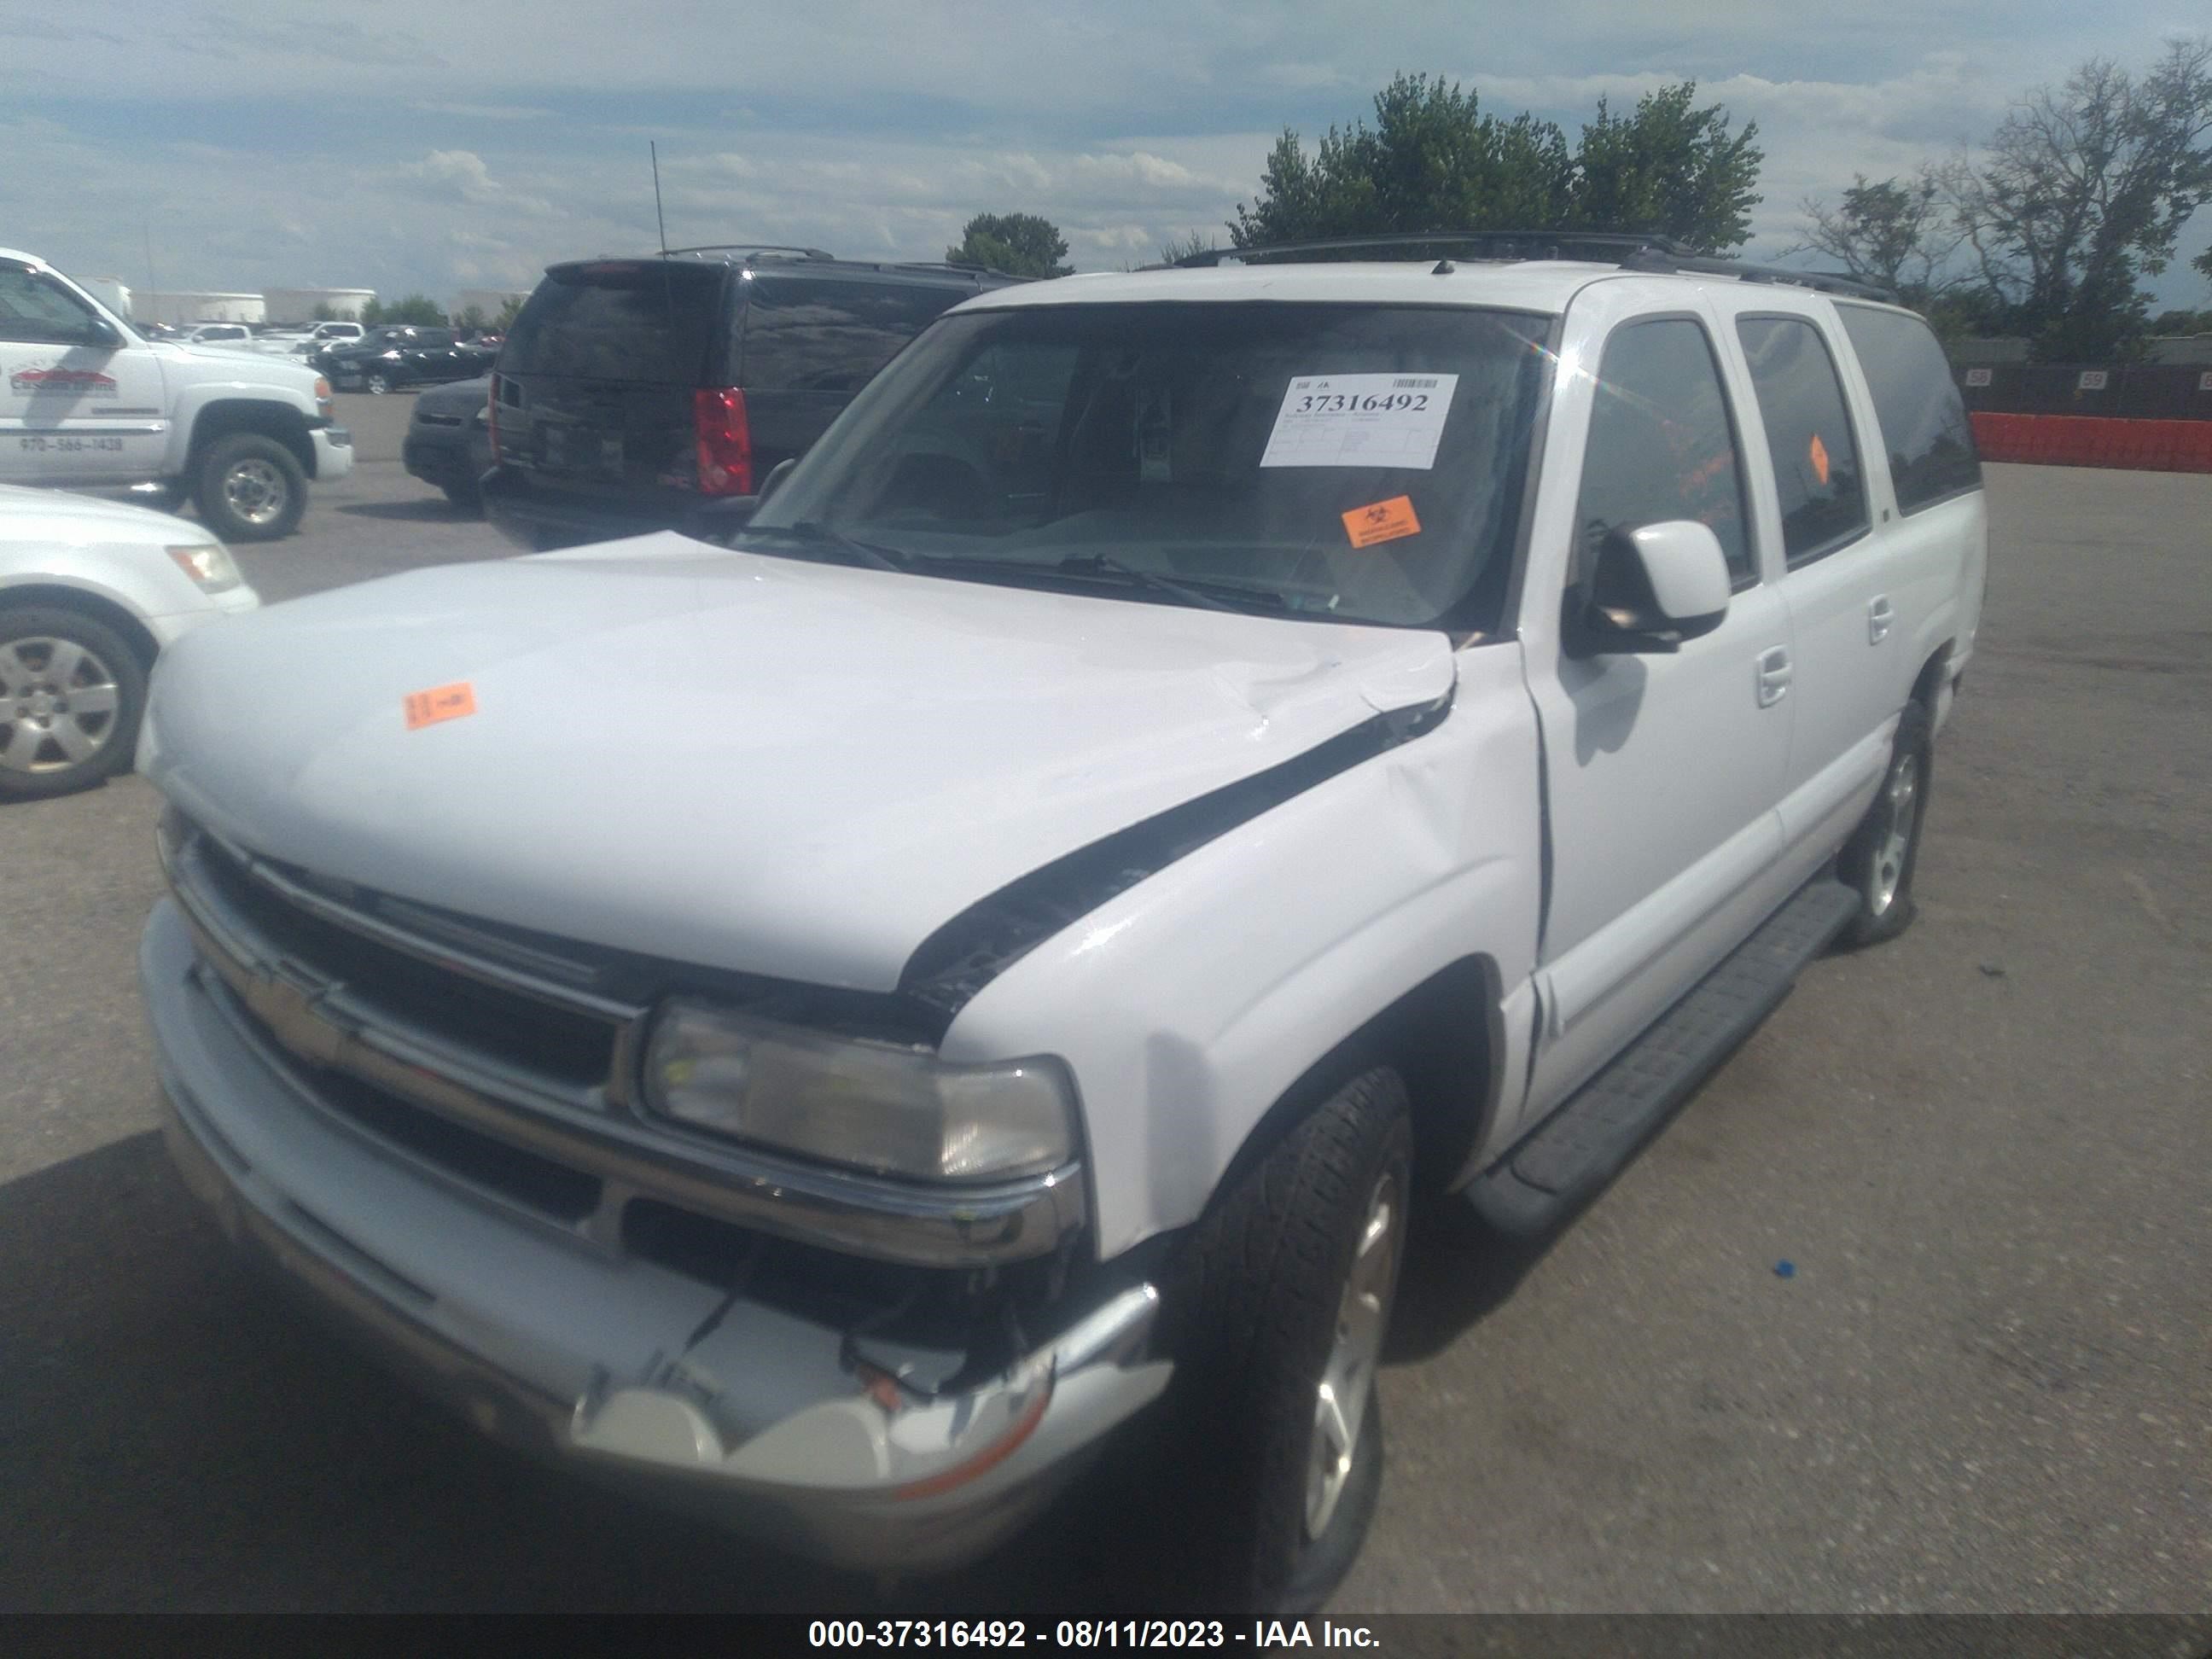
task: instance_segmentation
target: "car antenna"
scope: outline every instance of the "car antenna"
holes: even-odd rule
[[[665,260],[668,252],[657,159],[657,143],[649,140],[649,153],[651,156],[656,208],[656,217],[659,228],[660,252]]]

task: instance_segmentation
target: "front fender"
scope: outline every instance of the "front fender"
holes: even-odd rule
[[[1440,970],[1479,952],[1492,958],[1510,998],[1532,971],[1537,928],[1540,831],[1536,732],[1516,644],[1463,650],[1453,710],[1432,732],[1336,775],[1191,853],[1064,928],[989,982],[958,1012],[940,1048],[947,1060],[977,1060],[1048,1053],[1061,1056],[1078,1080],[1102,1258],[1198,1218],[1231,1161],[1283,1093],[1340,1042]]]

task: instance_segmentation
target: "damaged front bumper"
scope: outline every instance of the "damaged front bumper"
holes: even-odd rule
[[[743,1531],[848,1565],[884,1571],[940,1570],[983,1553],[1036,1513],[1081,1466],[1080,1454],[1164,1390],[1171,1367],[1146,1355],[1158,1298],[1151,1285],[1123,1281],[1069,1304],[1057,1327],[979,1381],[963,1354],[870,1337],[861,1362],[848,1331],[578,1238],[460,1183],[362,1133],[261,1055],[225,1005],[228,990],[200,965],[182,918],[165,902],[147,927],[140,963],[161,1081],[164,1135],[186,1183],[239,1247],[279,1273],[357,1340],[499,1439],[706,1510]]]

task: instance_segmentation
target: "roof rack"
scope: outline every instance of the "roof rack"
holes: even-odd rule
[[[956,260],[926,261],[883,261],[878,268],[891,270],[950,271],[961,274],[1004,278],[1012,281],[1032,280],[980,263]]]
[[[1810,271],[1698,253],[1671,238],[1648,233],[1561,230],[1402,233],[1309,240],[1201,252],[1173,261],[1176,267],[1194,268],[1231,264],[1249,264],[1300,259],[1316,253],[1350,253],[1370,251],[1383,258],[1457,257],[1503,261],[1540,259],[1589,260],[1645,274],[1694,274],[1732,276],[1745,281],[1790,284],[1898,304],[1893,290],[1840,273]]]
[[[837,256],[826,251],[809,246],[763,243],[738,243],[734,244],[705,245],[663,250],[664,256],[704,253],[740,252],[750,254],[770,253],[793,255],[810,260],[835,260]]]

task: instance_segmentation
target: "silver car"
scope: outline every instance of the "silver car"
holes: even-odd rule
[[[49,490],[0,486],[0,802],[56,795],[89,787],[130,766],[145,702],[148,678],[157,653],[191,629],[259,605],[222,541],[197,523],[125,504]]]

